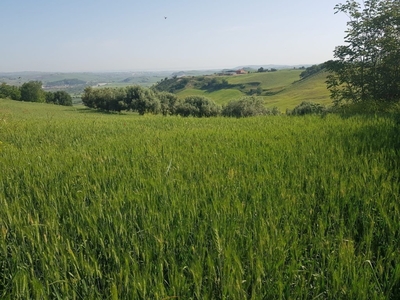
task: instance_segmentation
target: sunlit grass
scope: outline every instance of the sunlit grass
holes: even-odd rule
[[[287,108],[292,109],[299,104],[304,101],[309,101],[322,104],[328,106],[332,105],[332,101],[330,97],[330,93],[325,83],[326,79],[327,73],[319,73],[303,80],[294,83],[286,87],[283,91],[271,96],[264,97],[266,106],[271,107],[276,106],[284,112]]]
[[[227,104],[229,101],[241,99],[245,94],[236,89],[223,89],[212,92],[208,92],[204,90],[190,89],[186,89],[176,94],[180,97],[178,98],[184,99],[185,97],[193,95],[204,96],[214,101],[220,105]]]
[[[205,90],[201,90],[190,88],[185,89],[177,93],[180,98],[192,95],[199,95],[208,97],[217,103],[221,105],[225,104],[232,100],[237,100],[247,95],[240,91],[238,86],[241,84],[247,85],[254,84],[253,90],[258,86],[262,88],[264,95],[260,96],[264,101],[266,106],[270,108],[277,107],[283,114],[288,109],[292,109],[304,101],[309,101],[322,104],[328,106],[332,105],[332,101],[330,97],[330,93],[325,84],[327,73],[319,73],[303,80],[299,80],[299,76],[302,70],[282,70],[274,72],[260,73],[252,73],[244,75],[232,76],[223,77],[231,84],[238,85],[234,88],[230,89],[225,89],[209,92]],[[267,97],[265,93],[271,93]]]
[[[228,82],[231,84],[238,84],[252,82],[258,82],[263,89],[280,89],[287,86],[291,85],[295,81],[299,80],[299,76],[302,70],[280,70],[275,72],[256,73],[252,73],[244,75],[234,76],[227,77]]]
[[[395,299],[400,289],[399,128],[391,118],[358,116],[343,119],[338,116],[313,117],[262,117],[242,119],[222,118],[204,119],[93,113],[89,110],[0,100],[0,272],[0,299],[45,299],[49,298],[88,299],[99,298],[154,299],[176,298],[181,299]]]

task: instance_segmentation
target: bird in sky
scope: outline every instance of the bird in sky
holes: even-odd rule
[[[167,19],[166,15],[164,18]]]

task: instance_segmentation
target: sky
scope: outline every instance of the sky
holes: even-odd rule
[[[342,14],[334,14],[334,6],[341,0],[248,0],[244,1],[224,0],[205,0],[199,1],[183,0],[0,0],[0,72],[40,71],[49,72],[153,71],[164,70],[190,70],[231,68],[247,65],[288,65],[317,64],[333,58],[333,49],[343,43],[348,18]]]

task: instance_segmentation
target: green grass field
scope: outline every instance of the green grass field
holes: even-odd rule
[[[243,97],[243,93],[236,89],[223,89],[216,91],[212,92],[208,92],[204,90],[192,89],[184,89],[184,90],[178,93],[179,98],[184,98],[188,96],[196,95],[197,96],[204,96],[212,100],[221,105],[226,104],[230,101],[234,99],[239,99]]]
[[[262,88],[266,90],[270,90],[275,92],[283,89],[287,86],[300,79],[299,75],[303,71],[297,69],[295,70],[280,70],[275,72],[255,73],[251,73],[243,75],[235,76],[231,76],[227,77],[229,83],[234,84],[243,84],[251,82],[259,83]]]
[[[300,81],[295,82],[287,86],[280,92],[275,95],[264,97],[266,106],[271,107],[276,106],[283,111],[288,108],[291,109],[299,104],[304,101],[309,101],[326,105],[326,106],[330,106],[332,103],[329,90],[328,90],[325,82],[327,74],[328,73],[322,72]]]
[[[391,117],[367,116],[341,117],[337,115],[296,117],[278,116],[240,119],[228,118],[202,119],[129,114],[104,114],[83,108],[0,100],[0,299],[353,299],[396,299],[400,293],[400,127]]]

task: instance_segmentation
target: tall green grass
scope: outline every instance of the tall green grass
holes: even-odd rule
[[[241,119],[221,118],[201,119],[173,117],[100,114],[88,110],[0,100],[0,258],[0,298],[5,299],[174,299],[396,299],[400,292],[400,253],[399,128],[391,118],[361,116],[342,118],[338,116],[268,117]]]

